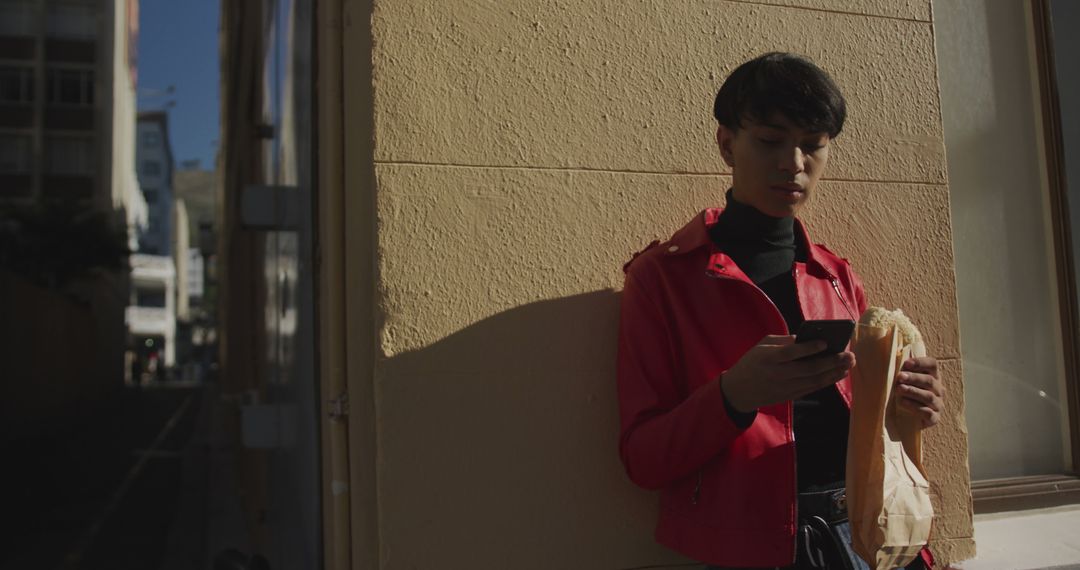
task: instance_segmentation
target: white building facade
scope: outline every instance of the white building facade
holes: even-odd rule
[[[142,353],[157,353],[160,363],[167,367],[175,366],[176,357],[176,270],[171,257],[156,255],[135,254],[130,257],[133,294],[131,304],[126,311],[126,324],[138,351]]]
[[[138,113],[135,131],[135,168],[146,205],[148,223],[138,240],[138,253],[131,256],[132,278],[132,292],[126,317],[129,332],[138,358],[145,361],[156,359],[159,366],[172,367],[176,362],[177,316],[177,264],[172,254],[174,249],[174,204],[172,187],[173,159],[168,134],[168,118],[164,110]]]

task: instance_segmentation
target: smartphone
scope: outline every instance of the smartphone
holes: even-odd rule
[[[809,320],[803,322],[796,335],[796,343],[810,342],[820,340],[824,340],[827,344],[827,348],[816,355],[829,354],[836,354],[844,351],[849,343],[855,327],[855,322],[851,320]]]

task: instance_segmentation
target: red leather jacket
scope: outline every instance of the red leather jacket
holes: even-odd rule
[[[717,379],[765,336],[789,334],[784,320],[774,304],[710,241],[706,227],[716,221],[720,210],[705,210],[664,244],[654,243],[628,263],[622,300],[617,377],[621,418],[620,455],[629,477],[640,486],[661,491],[656,539],[660,543],[698,561],[725,566],[784,566],[794,562],[796,534],[796,471],[791,402],[761,408],[751,426],[742,430],[728,418]],[[794,271],[798,299],[806,319],[857,319],[866,307],[862,285],[847,261],[810,241],[801,223],[796,224],[796,237],[808,246],[807,262],[797,262]],[[850,407],[851,393],[847,377],[835,386]]]

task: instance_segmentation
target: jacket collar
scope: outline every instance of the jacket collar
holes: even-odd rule
[[[718,259],[725,259],[728,264],[734,265],[731,261],[711,239],[709,235],[709,228],[716,223],[723,209],[719,208],[710,208],[701,212],[682,228],[676,232],[668,242],[665,254],[671,256],[679,256],[684,255],[703,247],[709,247],[712,253],[706,270],[711,271],[717,262],[724,263]],[[796,240],[806,245],[808,271],[812,268],[818,269],[831,278],[835,278],[835,272],[832,268],[832,264],[823,251],[811,239],[805,226],[800,220],[796,218],[794,228]]]

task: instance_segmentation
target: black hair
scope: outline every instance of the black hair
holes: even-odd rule
[[[714,116],[720,124],[737,131],[745,119],[763,121],[778,112],[801,128],[813,132],[825,132],[833,139],[841,132],[846,116],[846,105],[841,91],[829,75],[809,60],[791,53],[771,52],[746,62],[734,70],[720,88],[714,103]]]

